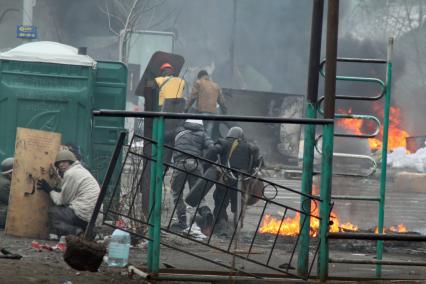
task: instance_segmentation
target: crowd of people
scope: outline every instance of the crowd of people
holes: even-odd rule
[[[198,216],[195,220],[197,224],[206,235],[214,233],[220,235],[227,235],[229,225],[227,213],[227,209],[231,204],[231,210],[235,215],[237,203],[237,192],[228,189],[237,187],[238,174],[226,171],[210,163],[200,163],[199,157],[215,162],[225,167],[237,169],[251,175],[260,162],[259,151],[257,147],[246,140],[242,128],[233,126],[228,132],[225,138],[212,139],[212,134],[214,123],[210,121],[188,119],[183,124],[167,133],[174,149],[172,157],[174,168],[171,180],[172,197],[176,208],[176,220],[170,228],[174,231],[185,231],[188,227],[187,206],[198,207]],[[51,239],[56,239],[64,235],[77,235],[84,232],[93,212],[100,190],[98,182],[71,150],[60,150],[53,164],[61,180],[56,186],[43,179],[37,180],[37,189],[48,194],[54,205],[48,209],[48,229]],[[225,101],[218,84],[210,79],[209,75],[205,70],[201,70],[191,88],[185,107],[184,112],[193,111],[204,114],[217,114],[217,104],[223,113],[227,113]],[[185,80],[175,76],[173,65],[166,63],[160,67],[160,76],[155,78],[158,103],[160,109],[168,99],[182,98],[185,85]],[[0,228],[4,228],[6,220],[14,162],[14,158],[7,158],[1,164],[0,187]],[[206,201],[206,195],[215,183],[201,178],[205,176],[218,181],[213,195],[214,208],[210,208]],[[184,191],[187,183],[190,191]],[[217,230],[212,231],[215,222]]]
[[[260,164],[259,150],[257,146],[248,142],[244,135],[242,127],[232,127],[227,133],[225,138],[219,138],[213,141],[214,121],[188,119],[180,127],[167,133],[168,140],[175,148],[173,155],[174,168],[171,181],[171,188],[174,202],[177,221],[171,224],[171,231],[184,231],[188,229],[188,220],[186,210],[186,206],[198,207],[198,216],[194,217],[197,224],[205,234],[229,235],[231,225],[228,221],[227,209],[231,204],[231,212],[237,217],[238,191],[229,188],[237,189],[238,175],[230,171],[225,171],[220,167],[213,166],[209,163],[203,163],[196,157],[201,157],[229,168],[237,169],[251,175]],[[200,70],[193,84],[186,102],[184,112],[192,111],[196,113],[210,115],[218,113],[218,105],[222,114],[227,114],[227,108],[219,85],[211,79],[206,70]],[[173,66],[169,63],[164,63],[160,68],[161,75],[155,79],[159,96],[159,107],[163,106],[165,100],[170,99],[183,98],[184,80],[175,76]],[[213,212],[205,202],[205,196],[216,183],[215,190],[213,194],[214,204]],[[189,192],[185,194],[184,189],[187,182],[189,187]],[[208,182],[208,179],[217,181],[218,183]],[[209,179],[201,178],[205,176]]]

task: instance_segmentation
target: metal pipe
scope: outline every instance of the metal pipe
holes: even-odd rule
[[[153,273],[154,246],[153,242],[154,238],[153,218],[153,214],[151,212],[153,212],[155,204],[155,188],[156,180],[155,178],[156,174],[156,170],[155,161],[152,161],[150,169],[150,176],[149,199],[149,211],[150,213],[148,218],[148,226],[149,224],[148,232],[149,236],[148,247],[148,271]],[[153,141],[157,141],[157,119],[154,118],[152,131]],[[156,158],[157,147],[157,143],[152,143],[151,148],[151,156]]]
[[[153,251],[152,272],[158,273],[160,264],[160,257],[161,225],[161,214],[162,188],[163,172],[164,168],[163,164],[164,142],[164,117],[160,117],[155,120],[157,120],[157,127],[156,131],[157,141],[156,161],[155,166],[156,168],[154,177],[150,177],[156,179],[155,186],[155,199],[153,219],[154,224],[153,231]]]
[[[390,265],[411,266],[426,266],[426,262],[418,261],[404,261],[384,260],[373,260],[371,259],[365,260],[357,259],[359,260],[353,259],[341,259],[335,258],[337,259],[330,258],[328,263],[336,263],[357,264],[371,264]]]
[[[333,195],[332,194],[331,199],[336,200],[348,200],[371,201],[380,201],[380,199],[379,197],[361,196],[356,196],[338,195]]]
[[[36,3],[36,0],[23,0],[22,19],[22,23],[23,25],[32,26],[33,24],[33,10]]]
[[[260,280],[254,277],[240,276],[213,275],[181,274],[168,274],[162,273],[158,275],[148,278],[153,280],[168,281],[179,281],[202,282],[213,282],[224,281],[224,282],[243,281],[268,282],[266,283],[273,282],[282,283],[286,281],[284,279],[293,281],[291,282],[300,281],[301,284],[305,281],[301,279],[287,278],[284,277],[280,278],[263,278]]]
[[[385,198],[386,187],[387,165],[388,136],[389,124],[389,118],[391,99],[392,68],[393,38],[389,38],[388,44],[387,57],[387,63],[386,86],[385,102],[384,111],[383,133],[382,144],[382,151],[380,183],[380,200],[378,211],[378,232],[383,234],[384,222]],[[377,250],[376,259],[381,261],[383,252],[383,242],[379,241],[377,244]],[[376,276],[381,278],[381,269],[380,265],[376,265]]]
[[[381,79],[368,77],[343,76],[336,76],[336,80],[344,81],[348,81],[372,84],[377,84],[381,90],[379,94],[374,96],[364,96],[342,95],[337,95],[335,99],[346,100],[352,100],[373,101],[381,99],[384,95],[386,90],[385,83]],[[378,63],[382,64],[386,63],[386,60],[376,59],[347,58],[337,58],[337,61],[342,62],[370,63]],[[323,68],[327,60],[323,60],[320,65],[320,75],[325,76]],[[324,96],[319,99],[318,104],[319,112],[323,113],[321,106],[324,100]]]
[[[335,111],[336,76],[337,49],[338,33],[339,7],[339,0],[329,0],[328,5],[327,29],[326,52],[326,64],[325,71],[326,69],[325,84],[325,96],[324,117],[330,119],[334,119]]]
[[[400,241],[421,242],[426,242],[426,235],[400,234],[386,234],[364,233],[345,233],[329,232],[327,238],[330,239],[346,239],[367,240],[371,240],[394,241]]]
[[[360,58],[354,58],[342,57],[338,57],[337,60],[339,62],[345,62],[362,63],[366,63],[381,64],[385,64],[388,62],[384,59],[378,59]]]
[[[100,191],[99,195],[97,200],[90,220],[86,228],[85,234],[85,238],[88,239],[92,238],[93,229],[95,225],[100,209],[106,195],[108,186],[112,177],[115,167],[123,146],[125,137],[126,137],[126,132],[121,132],[116,144],[115,148],[106,173]]]
[[[321,198],[323,201],[320,207],[320,246],[318,266],[319,275],[321,281],[326,281],[328,274],[328,257],[329,251],[327,235],[329,228],[331,193],[332,171],[334,123],[329,125],[324,125],[323,130],[324,139],[323,144],[321,186]],[[327,119],[334,119],[335,111],[336,72],[337,45],[338,35],[339,5],[339,0],[329,0],[328,5],[327,28],[326,53],[326,59],[325,100],[324,117]]]
[[[307,104],[305,114],[305,118],[316,118],[318,93],[319,75],[319,64],[321,52],[324,0],[313,0],[311,28],[310,50],[309,61],[309,68],[307,88]],[[304,129],[304,147],[301,193],[312,195],[312,189],[313,166],[315,142],[315,125],[307,125]],[[303,222],[301,217],[300,222],[301,229],[300,234],[300,245],[298,253],[297,274],[305,278],[309,273],[309,268],[310,218],[307,218],[306,222]],[[309,199],[301,195],[301,211],[310,214],[311,206]]]
[[[311,33],[310,46],[309,65],[309,69],[307,87],[307,98],[308,104],[311,103],[316,104],[318,97],[318,92],[320,63],[321,49],[322,34],[323,20],[324,0],[314,0],[312,6],[313,4],[312,12]]]
[[[148,118],[159,117],[163,117],[166,119],[199,119],[203,120],[224,121],[256,122],[265,123],[276,123],[299,124],[305,124],[322,125],[334,123],[332,119],[319,119],[297,118],[266,117],[254,116],[246,116],[224,115],[209,115],[197,114],[181,113],[159,112],[144,111],[144,112],[125,111],[117,110],[102,110],[95,110],[91,113],[95,116],[116,117],[143,117]]]
[[[318,269],[321,281],[326,281],[328,274],[328,259],[329,251],[327,235],[329,230],[329,226],[331,207],[330,208],[331,200],[332,172],[333,142],[333,133],[334,129],[333,125],[325,125],[323,128],[324,139],[322,152],[321,175],[320,196],[322,200],[320,207],[320,231],[319,235],[320,243],[320,247],[318,261]]]

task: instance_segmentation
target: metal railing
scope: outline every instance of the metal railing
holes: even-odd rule
[[[336,81],[353,81],[361,83],[374,84],[379,85],[381,92],[376,96],[367,97],[361,96],[345,96],[337,95],[335,99],[358,101],[374,101],[379,100],[385,97],[383,131],[382,155],[380,179],[380,192],[378,196],[331,196],[332,199],[347,200],[360,200],[378,202],[378,232],[383,235],[384,223],[384,210],[385,204],[387,153],[389,117],[391,89],[392,71],[392,62],[393,40],[391,37],[388,46],[388,56],[386,60],[376,59],[346,58],[337,58],[337,62],[378,64],[386,64],[386,83],[377,78],[346,76],[336,76]],[[376,136],[379,132],[381,125],[379,119],[370,115],[343,114],[336,114],[336,119],[348,118],[351,119],[360,119],[374,121],[376,125],[376,129],[373,133],[361,134],[355,134],[351,133],[347,134],[339,133],[335,133],[334,136],[342,137],[363,138],[371,138]],[[377,165],[376,161],[371,157],[367,155],[359,155],[340,153],[333,153],[334,156],[344,157],[348,158],[368,160],[373,166],[367,175],[357,174],[345,174],[345,175],[365,177],[371,175],[376,171]],[[376,235],[375,240],[378,241],[377,246],[376,276],[381,277],[381,263],[383,252],[383,242],[380,235]],[[347,233],[330,233],[329,238],[339,238],[344,239],[349,236]],[[324,98],[319,98],[320,105]],[[350,237],[358,239],[355,234]],[[339,260],[333,259],[334,264]],[[321,75],[325,75],[321,68]],[[325,60],[320,65],[322,66],[325,64]],[[320,107],[318,112],[322,113]],[[355,263],[352,259],[350,263]],[[360,263],[365,263],[365,261],[360,261]]]
[[[245,192],[239,183],[230,184],[220,180],[207,177],[203,174],[195,173],[191,170],[165,160],[163,154],[165,150],[183,154],[189,159],[196,161],[197,166],[202,164],[219,169],[223,172],[231,172],[243,179],[251,178],[261,181],[264,185],[264,189],[274,192],[285,192],[303,197],[305,204],[313,202],[329,215],[331,204],[325,205],[319,197],[303,193],[285,186],[215,162],[180,151],[173,147],[164,144],[165,119],[193,119],[254,122],[261,123],[282,123],[323,125],[326,130],[334,122],[329,119],[300,119],[265,117],[235,116],[213,116],[193,114],[166,113],[156,112],[133,112],[106,110],[93,111],[95,116],[119,116],[153,118],[153,138],[134,135],[128,145],[123,164],[120,170],[120,179],[116,181],[113,192],[110,196],[116,196],[115,192],[124,178],[126,163],[131,160],[136,169],[127,172],[132,173],[129,191],[130,201],[127,206],[120,208],[111,208],[111,199],[103,212],[111,218],[121,218],[148,228],[148,233],[140,230],[128,230],[134,235],[148,240],[148,271],[154,273],[159,273],[160,245],[179,251],[242,274],[254,277],[260,277],[255,273],[239,268],[224,261],[217,261],[199,253],[172,244],[163,239],[161,234],[169,234],[181,240],[193,243],[196,246],[203,246],[218,252],[226,258],[238,259],[246,263],[251,263],[293,277],[300,277],[290,270],[295,266],[296,247],[300,244],[300,231],[293,237],[280,237],[280,231],[285,225],[286,217],[299,215],[302,225],[311,219],[317,219],[321,226],[328,226],[328,222],[323,222],[322,217],[274,200],[276,194],[259,196]],[[200,199],[194,207],[193,217],[190,222],[187,230],[183,232],[177,232],[170,227],[176,216],[176,203],[172,204],[172,210],[165,210],[162,206],[163,194],[163,186],[168,183],[166,172],[170,169],[176,172],[182,172],[185,176],[185,184],[191,177],[214,184],[216,189],[221,188],[244,197],[240,200],[247,200],[247,196],[257,201],[255,216],[255,221],[244,228],[244,233],[240,232],[248,205],[243,201],[241,207],[234,212],[236,216],[229,238],[224,242],[218,242],[214,236],[216,221],[213,225],[212,234],[205,239],[201,240],[198,235],[193,235],[192,230],[201,205]],[[268,212],[276,212],[281,211],[283,215],[278,217],[279,225],[277,232],[265,236],[270,240],[271,244],[265,258],[261,259],[252,253],[257,241],[266,237],[259,234],[259,229]],[[141,180],[144,172],[150,164],[150,198],[149,215],[142,218],[134,218]],[[307,251],[314,255],[308,273],[302,278],[308,278],[311,271],[322,239],[315,237],[316,246],[313,252]],[[150,154],[145,153],[139,148],[142,144],[146,146],[151,146],[152,150]],[[244,244],[247,250],[244,254],[237,252],[238,243]],[[219,212],[227,197],[225,193],[220,203]],[[183,198],[184,186],[179,192],[178,201]],[[281,248],[285,253],[277,253]],[[324,232],[328,228],[320,228]],[[287,242],[285,246],[283,239]]]

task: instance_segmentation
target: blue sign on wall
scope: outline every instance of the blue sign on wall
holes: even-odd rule
[[[17,38],[32,39],[36,39],[37,37],[37,28],[36,26],[22,25],[18,25],[17,28],[16,33],[17,31]]]

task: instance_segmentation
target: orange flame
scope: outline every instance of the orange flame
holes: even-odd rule
[[[264,233],[277,234],[277,231],[281,235],[295,236],[299,234],[300,228],[300,214],[298,213],[293,217],[287,217],[281,222],[282,218],[279,219],[275,218],[268,214],[266,214],[261,223],[259,230],[260,233]],[[330,226],[330,232],[349,231],[357,231],[359,227],[349,222],[341,224],[337,215],[332,211],[330,219],[333,221]],[[317,217],[319,216],[319,209],[316,203],[313,200],[311,203],[311,208],[314,208],[310,218],[310,235],[314,237],[318,235],[320,225],[320,221]],[[313,191],[315,195],[318,190],[317,186],[313,186]]]
[[[361,130],[363,125],[363,120],[359,119],[341,118],[343,119],[337,119],[337,126],[338,126],[348,131],[348,133],[359,135],[363,134]],[[343,109],[339,109],[339,113],[352,114],[352,108],[349,108],[348,111],[344,111]]]
[[[390,226],[389,229],[385,228],[383,228],[383,234],[386,234],[387,231],[400,233],[404,233],[409,232],[404,224],[399,224],[396,226]],[[378,234],[378,227],[376,227],[374,231],[375,234]]]
[[[390,107],[389,121],[388,142],[388,150],[392,150],[399,147],[406,147],[406,138],[410,136],[408,132],[400,128],[400,110],[396,107]],[[383,136],[383,124],[379,132],[380,139],[374,138],[369,139],[369,145],[372,150],[376,150],[381,149],[382,145],[381,139]]]
[[[389,151],[399,147],[406,147],[406,137],[411,136],[408,132],[400,128],[401,121],[400,116],[400,109],[396,107],[392,106],[390,109],[389,119],[388,142],[388,149]],[[350,133],[357,134],[357,135],[366,133],[367,132],[362,130],[371,128],[369,124],[365,120],[357,119],[352,119],[347,118],[336,120],[338,126],[346,130]],[[370,149],[374,151],[382,148],[383,130],[383,123],[382,125],[377,138],[372,138],[368,139]],[[374,105],[375,113],[383,113],[383,111],[379,105]],[[352,108],[349,108],[348,111],[341,109],[338,110],[339,113],[352,114]]]
[[[293,236],[297,236],[300,231],[300,214],[296,213],[295,217],[285,217],[283,221],[282,218],[276,218],[268,214],[263,217],[260,227],[258,231],[261,233],[277,234],[278,231],[280,235]],[[330,220],[332,221],[328,230],[331,232],[357,231],[359,230],[358,226],[349,222],[341,223],[336,213],[331,212]],[[310,236],[314,237],[318,236],[320,224],[320,220],[314,217],[319,217],[319,209],[316,203],[312,200],[311,204],[311,208],[313,208],[310,219]],[[408,231],[404,224],[400,224],[396,226],[392,226],[388,229],[389,231],[402,233]],[[319,191],[318,187],[314,185],[313,188],[314,196]],[[376,226],[375,233],[379,231]],[[383,231],[387,230],[385,227]]]
[[[294,217],[286,217],[281,225],[281,218],[275,218],[268,214],[265,215],[262,221],[258,232],[262,233],[277,234],[278,231],[280,235],[293,236],[297,236],[300,231],[300,216],[298,212]],[[358,231],[359,230],[358,226],[353,224],[349,222],[341,224],[336,214],[332,213],[330,219],[333,221],[329,228],[330,233],[331,232]],[[318,236],[320,224],[318,218],[310,217],[310,236],[314,237]],[[383,233],[386,234],[386,232],[400,233],[404,233],[409,232],[404,224],[400,224],[396,226],[392,226],[383,229]],[[376,227],[374,231],[377,235],[379,229]]]
[[[300,228],[300,214],[298,213],[293,217],[286,217],[281,224],[281,219],[275,218],[268,214],[266,214],[262,221],[259,231],[261,233],[265,233],[276,234],[278,231],[280,235],[295,236],[299,234]],[[329,228],[330,232],[353,231],[358,231],[358,226],[353,224],[349,222],[341,224],[337,216],[332,213],[331,220],[333,221]],[[310,221],[310,234],[313,238],[318,235],[320,224],[319,219],[311,216]]]

